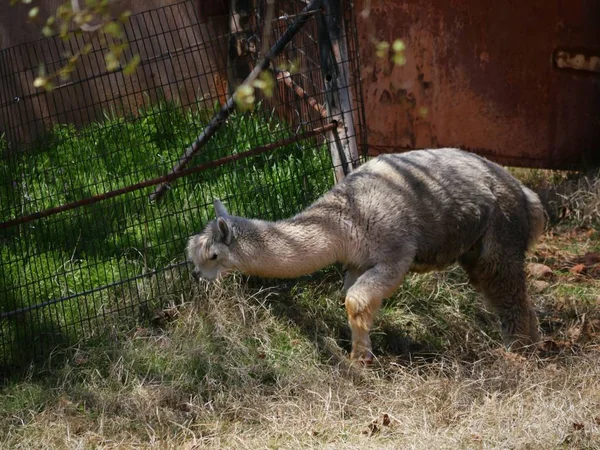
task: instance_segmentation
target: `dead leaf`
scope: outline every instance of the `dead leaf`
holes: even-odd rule
[[[368,429],[363,431],[362,435],[363,434],[365,434],[369,436],[373,436],[375,434],[379,432],[379,428],[377,425],[377,421],[373,421],[370,425],[369,423]]]
[[[534,280],[531,284],[534,292],[539,293],[543,292],[547,287],[548,289],[549,284],[547,281],[539,280]]]
[[[600,253],[592,252],[586,252],[584,256],[584,264],[587,266],[592,266],[600,263]]]
[[[505,361],[510,363],[513,364],[521,364],[527,361],[527,359],[525,356],[518,354],[514,352],[507,351],[503,349],[502,355]]]
[[[151,330],[147,328],[137,327],[132,337],[135,339],[136,338],[141,338],[150,336],[152,333],[152,331]]]
[[[529,263],[526,268],[529,275],[536,279],[545,279],[553,277],[553,272],[551,268],[543,264],[537,263]]]
[[[73,358],[73,360],[74,364],[78,366],[81,365],[85,364],[89,359],[88,355],[84,352],[79,350],[77,350]]]
[[[559,341],[552,339],[546,339],[539,344],[539,348],[542,353],[556,354],[561,352],[568,348],[569,344],[563,341]]]
[[[582,320],[580,332],[578,338],[579,342],[586,343],[593,339],[594,335],[593,330],[593,326],[585,313],[582,316]]]
[[[574,274],[580,274],[584,272],[586,268],[587,267],[583,264],[577,264],[570,269],[570,272]]]
[[[389,415],[385,413],[384,415],[383,413],[383,417],[382,424],[385,426],[389,426],[391,422]]]
[[[170,308],[154,310],[153,315],[151,319],[154,325],[159,327],[163,327],[169,322],[173,320],[178,317],[179,313],[178,309],[174,307]]]

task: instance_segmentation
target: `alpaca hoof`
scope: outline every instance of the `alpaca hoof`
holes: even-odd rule
[[[373,361],[373,356],[371,355],[370,357],[366,358],[362,358],[358,360],[358,362],[361,366],[365,367],[369,367],[372,365]]]
[[[363,354],[357,355],[353,352],[352,352],[351,356],[351,360],[357,364],[364,367],[367,367],[372,365],[374,357],[373,353],[369,351],[365,351],[361,353]]]
[[[521,336],[517,337],[513,337],[505,342],[505,347],[506,351],[520,354],[527,355],[535,353],[539,346],[540,341],[539,336],[528,337]]]

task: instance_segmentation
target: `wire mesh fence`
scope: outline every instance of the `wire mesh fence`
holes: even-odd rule
[[[229,16],[199,20],[193,1],[184,1],[131,16],[125,28],[130,54],[139,54],[142,62],[134,74],[126,77],[121,70],[107,73],[102,62],[103,49],[96,39],[91,52],[83,58],[72,78],[46,94],[31,87],[40,62],[51,72],[88,41],[80,34],[67,41],[54,37],[0,51],[0,148],[3,163],[0,175],[0,371],[9,372],[38,359],[44,360],[52,351],[148,321],[156,308],[188,301],[193,290],[184,256],[185,241],[213,217],[212,200],[220,197],[235,214],[278,220],[300,211],[334,184],[341,142],[355,142],[362,154],[365,139],[362,112],[357,45],[352,3],[341,3],[341,10],[331,12],[328,2],[313,2],[311,12],[304,1],[277,1],[273,16],[265,18],[266,2],[258,2],[241,34],[222,26],[231,23]],[[242,61],[251,72],[268,56],[266,67],[274,81],[273,96],[259,96],[253,110],[244,112],[231,107],[231,83]],[[341,23],[334,45],[344,44],[343,58],[335,60],[330,41],[323,43],[327,20]],[[200,139],[212,122],[216,124],[209,139]],[[182,154],[196,145],[183,166]],[[291,37],[285,46],[279,45],[285,36]],[[152,197],[164,185],[161,198]],[[281,46],[279,54],[266,51]],[[332,75],[339,81],[331,89]],[[298,70],[290,73],[292,62]],[[289,36],[295,26],[297,34]]]

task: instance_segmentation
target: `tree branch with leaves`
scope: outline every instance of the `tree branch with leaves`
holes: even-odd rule
[[[64,81],[69,80],[78,62],[93,50],[91,39],[95,37],[99,40],[100,45],[106,48],[104,55],[106,70],[110,72],[121,70],[127,74],[133,73],[141,61],[139,55],[134,55],[122,63],[126,50],[129,45],[126,39],[123,26],[129,19],[131,11],[124,11],[114,18],[110,7],[112,3],[108,0],[88,0],[82,5],[80,0],[64,0],[48,18],[42,19],[39,6],[33,6],[29,9],[27,20],[40,25],[42,34],[47,37],[57,36],[67,43],[74,35],[86,35],[87,42],[74,53],[66,52],[62,55],[67,61],[61,67],[52,73],[48,73],[44,65],[40,65],[38,75],[33,84],[37,88],[49,91],[55,88],[57,80]],[[31,5],[33,0],[10,0],[12,5],[20,4]]]

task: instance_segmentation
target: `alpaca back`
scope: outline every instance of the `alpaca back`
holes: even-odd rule
[[[518,252],[524,252],[539,235],[543,226],[543,213],[537,196],[526,188],[502,167],[474,154],[455,149],[414,150],[401,154],[383,155],[365,163],[299,216],[328,223],[333,221],[345,233],[347,262],[352,265],[368,266],[382,259],[395,257],[402,252],[415,252],[415,265],[423,265],[429,268],[441,268],[451,263],[472,247],[490,227],[504,227],[511,240],[508,244]]]

